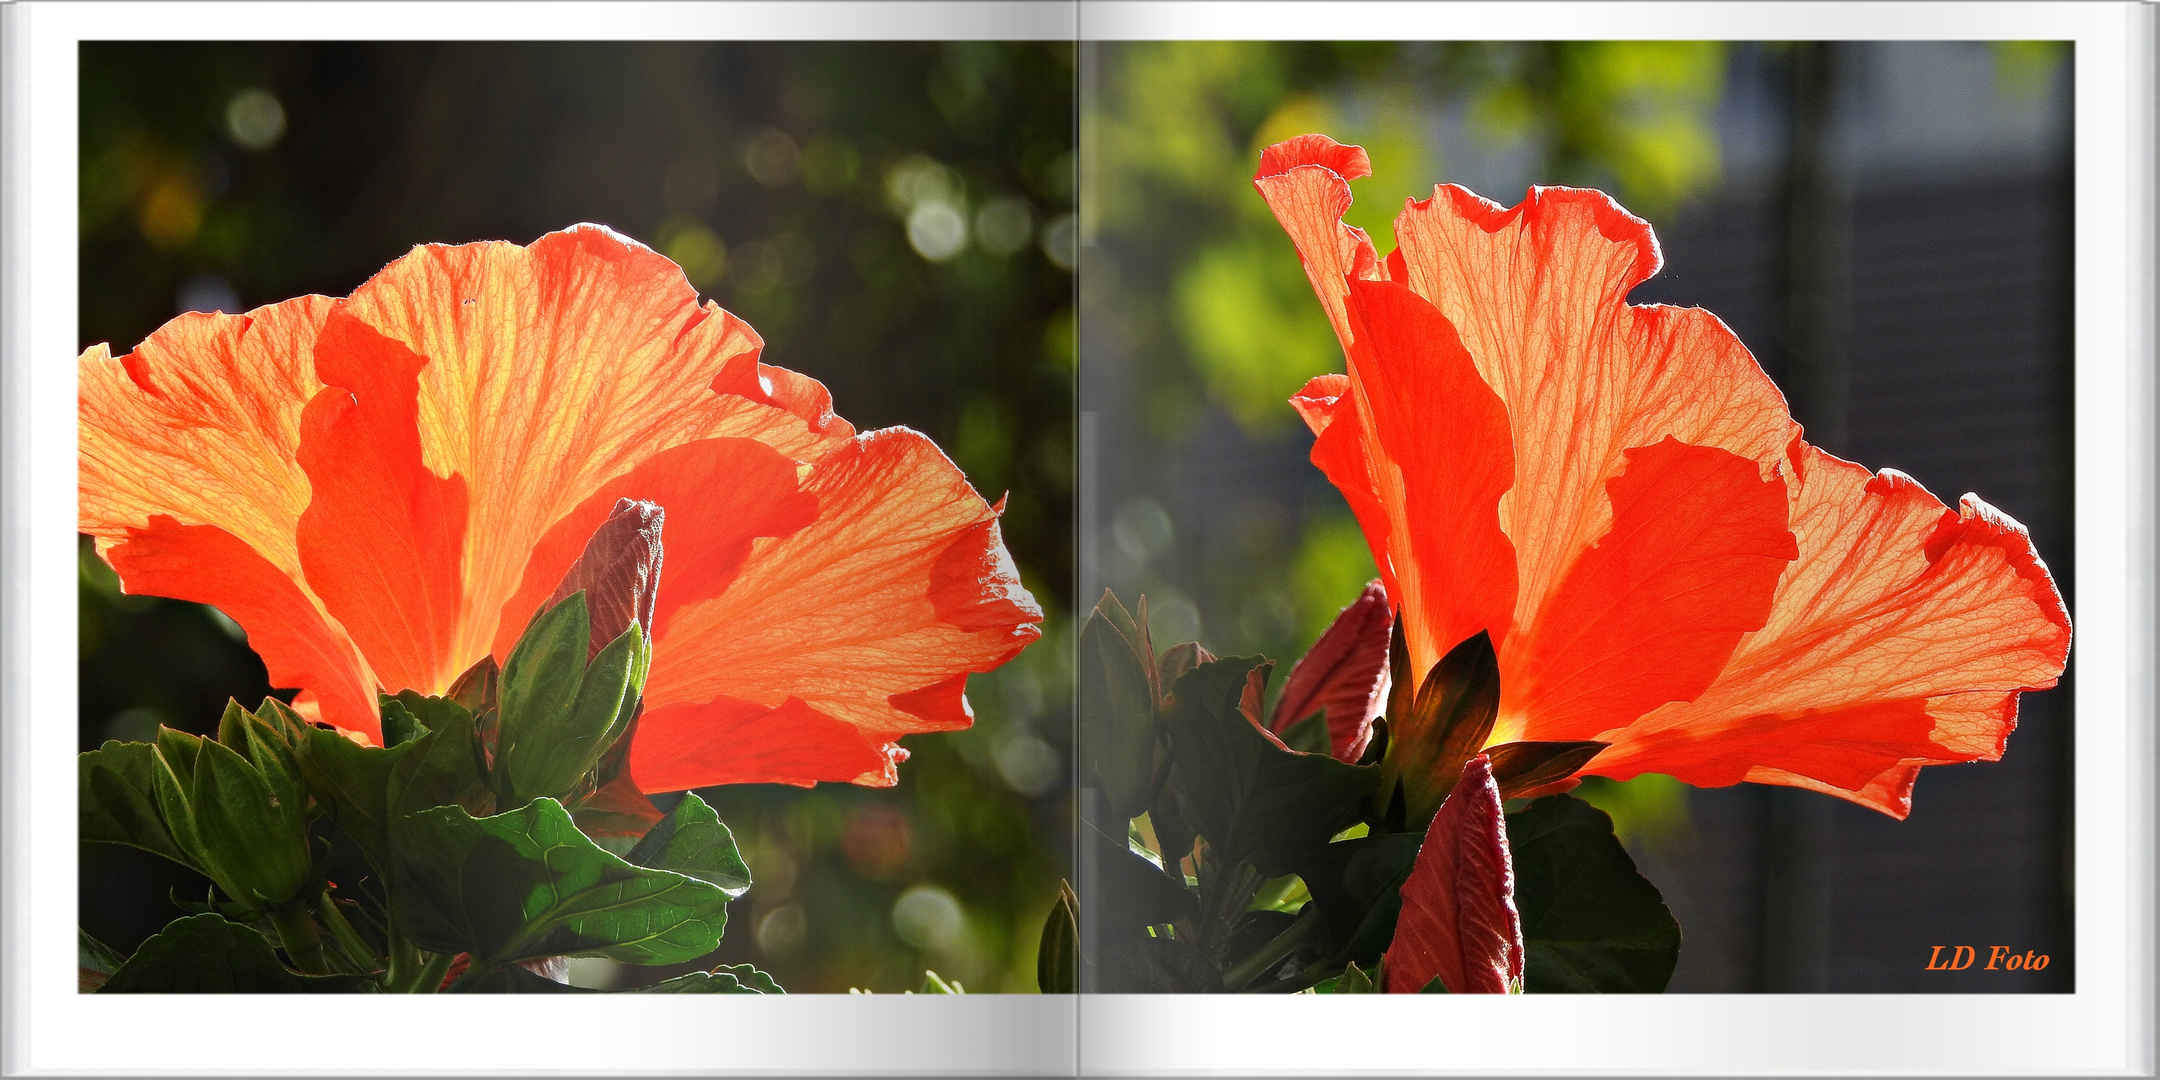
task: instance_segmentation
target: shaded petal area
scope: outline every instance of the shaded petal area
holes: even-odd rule
[[[1405,612],[1413,672],[1426,672],[1453,644],[1487,630],[1497,645],[1506,638],[1517,593],[1516,551],[1500,528],[1498,508],[1516,473],[1506,407],[1482,378],[1446,320],[1424,299],[1393,282],[1353,281],[1350,293],[1350,321],[1357,335],[1350,346],[1350,398],[1357,424],[1333,423],[1318,441],[1359,437],[1371,496],[1384,515],[1379,521],[1360,521],[1381,565],[1387,594]]]
[[[1411,872],[1401,888],[1402,908],[1384,962],[1387,993],[1416,993],[1437,977],[1450,993],[1505,993],[1520,988],[1525,960],[1521,921],[1513,900],[1514,880],[1499,792],[1485,754],[1465,762],[1459,780],[1429,826]]]
[[[1654,445],[1626,451],[1628,469],[1606,483],[1615,514],[1612,529],[1573,564],[1536,628],[1503,654],[1501,715],[1492,742],[1583,740],[1630,722],[1666,702],[1692,700],[1717,678],[1744,632],[1764,626],[1781,576],[1798,553],[1788,525],[1786,490],[1780,478],[1761,479],[1753,462],[1718,448],[1686,445],[1669,438]]]
[[[723,695],[703,704],[679,702],[648,710],[641,718],[630,756],[630,773],[644,791],[667,791],[734,783],[781,783],[806,786],[818,781],[855,782],[888,787],[896,781],[895,767],[907,754],[894,743],[872,739],[856,726],[822,714],[794,696],[775,708]]]
[[[1907,813],[1912,772],[1917,765],[1998,758],[2015,720],[2015,693],[2054,685],[2066,660],[2071,625],[2059,595],[2021,526],[1971,494],[1952,511],[1910,478],[1889,469],[1878,475],[1795,440],[1790,450],[1788,483],[1801,556],[1781,580],[1767,625],[1743,637],[1718,681],[1693,702],[1669,704],[1608,739],[1615,743],[1588,771],[1623,778],[1645,771],[1664,771],[1690,783],[1791,782],[1790,776],[1900,817]]]
[[[306,406],[297,458],[313,486],[312,500],[297,524],[296,537],[307,582],[344,626],[386,690],[438,693],[471,659],[454,650],[453,637],[464,616],[459,554],[467,527],[467,488],[462,476],[440,477],[425,466],[415,422],[417,377],[428,361],[341,310],[333,311],[316,342],[315,369],[327,385]]]
[[[959,728],[971,722],[962,692],[965,673],[993,669],[1039,635],[1040,611],[1019,582],[995,530],[995,514],[930,440],[904,428],[861,434],[817,463],[803,487],[817,502],[817,520],[787,537],[757,540],[733,581],[715,598],[683,604],[658,629],[646,701],[652,710],[678,702],[709,702],[724,694],[776,708],[794,696],[818,713],[854,726],[879,745],[906,733]]]
[[[105,555],[133,592],[214,605],[248,631],[248,645],[263,659],[272,687],[307,688],[320,719],[380,741],[380,729],[373,681],[350,641],[288,575],[224,529],[207,525],[181,525],[168,515],[155,515],[146,529],[131,529],[125,539],[109,548]]]

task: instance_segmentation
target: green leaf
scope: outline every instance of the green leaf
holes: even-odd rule
[[[364,747],[328,728],[312,728],[300,745],[299,762],[303,778],[317,803],[325,808],[337,825],[352,837],[370,863],[379,870],[387,868],[388,789],[391,775],[397,763],[417,750],[416,742],[406,741],[388,748]],[[389,722],[385,708],[386,739]]]
[[[368,975],[302,976],[289,971],[278,959],[268,939],[254,929],[211,913],[177,919],[151,938],[106,981],[100,993],[335,993],[373,990],[375,984]]]
[[[1046,994],[1069,994],[1077,992],[1078,941],[1077,936],[1077,899],[1069,882],[1061,879],[1059,897],[1046,916],[1038,949],[1037,971],[1039,992]]]
[[[1090,895],[1100,907],[1101,925],[1107,929],[1118,930],[1179,921],[1199,914],[1199,902],[1180,877],[1176,879],[1130,848],[1128,843],[1105,836],[1090,823],[1082,827],[1093,837],[1097,869],[1096,882]]]
[[[1307,753],[1332,754],[1332,748],[1329,731],[1326,720],[1326,712],[1323,708],[1292,724],[1281,732],[1279,736],[1284,744],[1292,750]]]
[[[432,952],[470,952],[482,967],[523,959],[560,955],[600,955],[639,965],[681,963],[706,955],[719,942],[726,920],[725,904],[741,890],[673,871],[637,866],[602,849],[578,830],[562,805],[546,797],[495,817],[475,818],[458,806],[442,806],[396,820],[391,831],[396,868],[391,902],[398,924],[415,944]],[[716,845],[709,839],[689,846],[704,866],[717,862]]]
[[[389,822],[410,813],[442,805],[461,805],[473,811],[486,811],[493,801],[479,770],[472,715],[456,701],[408,692],[381,698],[387,742],[394,727],[414,734],[387,747],[362,747],[335,730],[309,727],[298,746],[300,771],[314,797],[356,842],[371,864],[387,875],[389,868]]]
[[[1421,994],[1449,994],[1450,992],[1441,977],[1436,976],[1417,992]]]
[[[266,905],[281,904],[299,897],[312,882],[313,850],[307,834],[307,795],[296,778],[282,778],[288,786],[279,790],[242,755],[222,743],[167,728],[159,731],[152,780],[157,808],[175,846],[243,910],[253,914]]]
[[[1346,965],[1343,974],[1336,978],[1330,992],[1337,993],[1356,993],[1369,994],[1381,992],[1372,974],[1361,968],[1353,961]]]
[[[1391,942],[1401,906],[1400,889],[1413,867],[1424,837],[1418,834],[1396,833],[1332,842],[1305,854],[1297,861],[1297,869],[1320,912],[1331,955],[1346,961],[1376,962]]]
[[[1156,697],[1151,660],[1145,655],[1145,642],[1113,594],[1107,592],[1081,631],[1076,678],[1080,729],[1111,818],[1122,821],[1145,810],[1154,770]]]
[[[752,883],[751,873],[742,859],[731,833],[709,806],[694,792],[686,793],[673,811],[660,820],[624,858],[633,865],[675,872],[719,886],[731,899],[740,897]]]
[[[1525,935],[1525,989],[1530,992],[1662,992],[1673,973],[1680,946],[1680,929],[1654,885],[1642,877],[1612,831],[1610,817],[1586,803],[1562,794],[1536,800],[1525,810],[1508,816],[1507,826],[1516,880],[1515,899]]]
[[[461,980],[452,991],[458,993],[590,994],[610,993],[639,994],[717,993],[722,994],[785,994],[784,990],[767,974],[748,964],[727,965],[708,971],[697,971],[646,986],[623,990],[606,991],[560,983],[514,964],[508,964],[484,973],[470,980]]]
[[[156,746],[152,743],[108,741],[98,750],[79,754],[79,838],[84,841],[122,844],[146,850],[201,873],[202,867],[181,849],[164,822],[157,800],[154,776],[160,765]]]
[[[1238,706],[1250,672],[1262,665],[1258,658],[1235,657],[1201,664],[1177,680],[1170,724],[1170,740],[1177,771],[1178,803],[1184,815],[1227,864],[1248,860],[1269,877],[1291,870],[1290,858],[1324,845],[1329,838],[1359,817],[1360,808],[1377,783],[1376,769],[1345,764],[1323,754],[1298,753],[1284,748],[1247,718]]]
[[[1509,799],[1570,777],[1610,744],[1593,741],[1561,741],[1557,742],[1510,742],[1485,749],[1491,763],[1491,770],[1503,799]]]

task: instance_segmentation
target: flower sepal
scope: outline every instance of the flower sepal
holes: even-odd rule
[[[596,770],[631,727],[638,713],[651,651],[643,629],[636,621],[585,662],[590,632],[585,595],[581,590],[541,613],[530,623],[502,669],[499,711],[489,778],[502,806],[517,807],[541,796],[578,801],[601,786]]]

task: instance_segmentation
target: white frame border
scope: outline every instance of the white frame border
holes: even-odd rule
[[[1540,996],[1521,998],[1322,997],[1318,998],[1088,995],[1081,1003],[1081,1065],[1089,1075],[1527,1073],[1765,1074],[2152,1074],[2153,1066],[2153,417],[2153,5],[2133,3],[1591,2],[1394,3],[1359,0],[1260,3],[1081,0],[1082,40],[1437,40],[1662,39],[1803,40],[2073,39],[2076,43],[2075,553],[2079,570],[2076,774],[2076,930],[2079,990],[2074,994]],[[1361,1033],[1356,1067],[1339,1060],[1350,1033]]]
[[[243,1031],[228,997],[78,995],[73,948],[64,931],[76,922],[75,724],[40,723],[38,718],[76,715],[74,635],[52,629],[73,625],[77,264],[77,44],[83,40],[568,40],[1072,40],[1077,8],[1060,0],[976,2],[407,3],[0,3],[0,70],[4,70],[4,286],[0,286],[0,400],[4,400],[5,654],[0,659],[0,826],[0,1074],[334,1074],[1072,1074],[1076,1068],[1076,999],[1025,995],[712,997],[708,996],[424,999],[376,995],[339,997],[333,1012],[318,999],[260,996],[246,1002]],[[538,1041],[525,1035],[557,1029],[625,1036]]]

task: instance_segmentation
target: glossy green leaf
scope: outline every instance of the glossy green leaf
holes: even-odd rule
[[[254,929],[211,913],[177,919],[147,941],[105,981],[100,993],[326,993],[368,991],[376,986],[370,977],[359,975],[306,976],[293,973],[279,960],[268,939]]]
[[[721,939],[727,901],[741,890],[672,871],[635,865],[604,850],[578,830],[559,802],[544,798],[501,815],[476,819],[460,807],[444,805],[394,821],[391,836],[396,867],[391,900],[399,926],[419,947],[438,952],[471,952],[481,966],[554,955],[599,955],[637,964],[682,963],[707,954]],[[706,844],[700,858],[712,859],[713,846]]]
[[[1515,899],[1525,938],[1525,989],[1530,992],[1661,992],[1672,976],[1681,942],[1680,929],[1654,885],[1643,877],[1614,835],[1608,815],[1581,800],[1559,794],[1540,799],[1506,819],[1516,881]]]
[[[1155,693],[1151,663],[1135,625],[1114,596],[1107,592],[1083,628],[1080,638],[1076,681],[1079,733],[1111,819],[1122,821],[1145,811],[1155,765]]]
[[[1328,839],[1358,818],[1361,807],[1377,782],[1376,769],[1345,764],[1323,754],[1296,753],[1281,746],[1243,714],[1238,705],[1250,672],[1260,665],[1258,658],[1236,657],[1200,664],[1177,681],[1169,729],[1179,806],[1185,816],[1227,864],[1249,860],[1269,877],[1292,870],[1291,858],[1326,844]]]
[[[708,971],[696,971],[646,986],[620,990],[601,990],[558,982],[514,964],[506,964],[457,983],[452,992],[464,994],[703,994],[785,994],[784,990],[769,975],[748,964],[727,965]]]
[[[730,830],[718,818],[717,813],[694,792],[690,792],[635,845],[624,859],[634,865],[684,874],[718,886],[732,899],[740,896],[752,883],[751,873],[743,860]]]
[[[1077,992],[1077,976],[1079,945],[1077,935],[1077,898],[1069,882],[1061,880],[1058,899],[1046,916],[1038,949],[1037,967],[1038,991],[1045,994],[1068,994]]]
[[[572,595],[534,620],[512,653],[502,673],[500,716],[492,778],[504,805],[516,805],[537,796],[566,798],[597,783],[589,775],[632,722],[651,654],[642,628],[635,622],[586,661],[589,629],[583,592]]]

